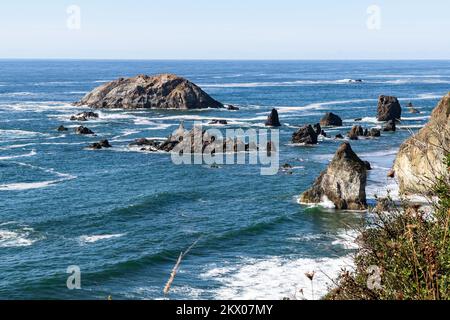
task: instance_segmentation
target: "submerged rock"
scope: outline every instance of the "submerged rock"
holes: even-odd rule
[[[419,114],[422,112],[420,111],[414,107],[412,103],[410,103],[412,102],[408,103],[407,108],[408,108],[408,112],[414,114]]]
[[[396,121],[394,120],[390,120],[384,125],[383,130],[383,131],[388,132],[395,132],[396,130]]]
[[[88,147],[91,149],[95,149],[98,150],[104,148],[110,148],[112,147],[109,142],[108,140],[101,140],[100,142],[94,143]]]
[[[72,115],[70,119],[72,121],[88,121],[88,119],[93,118],[99,118],[99,114],[98,113],[90,112],[82,112],[75,115]]]
[[[211,125],[218,124],[222,125],[226,125],[228,124],[227,120],[220,120],[214,119],[208,123]]]
[[[450,93],[444,96],[432,113],[430,120],[419,132],[407,140],[402,144],[395,160],[394,167],[395,173],[399,183],[400,191],[403,194],[429,193],[437,178],[442,177],[449,177],[449,172],[447,167],[444,163],[444,159],[450,149]]]
[[[387,96],[381,95],[378,100],[377,117],[378,121],[400,120],[402,109],[401,111],[401,106],[397,98],[392,96]]]
[[[61,132],[68,131],[68,129],[62,125],[58,127],[57,130],[57,131]]]
[[[226,106],[227,110],[234,111],[236,111],[241,110],[237,107],[232,105],[228,105]]]
[[[267,120],[265,124],[267,126],[277,127],[281,126],[281,122],[280,124],[278,113],[276,109],[272,109],[271,114],[269,115]]]
[[[329,112],[327,112],[324,117],[320,120],[320,125],[323,126],[342,126],[343,122],[341,118],[337,115],[333,113]]]
[[[75,129],[76,134],[85,135],[90,135],[94,134],[94,132],[88,128],[83,126],[80,126],[76,128]]]
[[[318,142],[318,135],[317,133],[311,125],[305,125],[305,126],[299,129],[298,130],[298,131],[294,133],[292,137],[292,142],[294,143],[309,144],[317,144]]]
[[[335,205],[336,209],[343,210],[365,210],[367,207],[366,194],[365,190],[367,178],[367,164],[360,159],[353,151],[349,143],[345,142],[338,149],[333,159],[326,169],[319,176],[312,187],[301,195],[299,200],[303,203],[320,203],[326,201],[331,201]]]
[[[133,78],[126,79],[122,78],[105,84],[96,88],[85,96],[85,97],[74,105],[86,105],[93,108],[115,108],[134,109],[147,108],[170,109],[184,109],[224,108],[223,104],[213,99],[199,87],[186,79],[170,74],[163,74],[154,76],[140,75]]]

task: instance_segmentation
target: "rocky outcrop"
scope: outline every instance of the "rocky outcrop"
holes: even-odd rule
[[[337,115],[333,113],[329,112],[327,112],[324,117],[320,120],[320,125],[323,126],[342,126],[343,122],[341,118]]]
[[[434,110],[428,123],[418,133],[411,137],[402,144],[396,158],[394,165],[394,171],[399,183],[400,191],[403,194],[427,193],[433,188],[431,188],[437,177],[448,176],[449,172],[443,162],[446,153],[450,148],[450,92],[442,99]]]
[[[109,142],[108,140],[101,140],[100,142],[94,143],[88,147],[91,149],[98,150],[104,148],[110,148],[112,147]]]
[[[95,89],[89,93],[80,101],[74,105],[85,105],[94,108],[113,108],[136,109],[148,108],[163,109],[184,109],[224,108],[223,104],[213,99],[199,87],[187,80],[178,76],[169,74],[161,74],[163,75],[151,76],[141,75],[131,78],[126,79],[122,78],[105,84]]]
[[[215,125],[219,124],[220,125],[226,125],[228,124],[227,120],[220,120],[214,119],[210,121],[209,124],[211,125]]]
[[[281,126],[281,122],[280,124],[278,113],[276,109],[272,109],[271,114],[269,115],[267,120],[265,124],[267,126],[277,127]]]
[[[68,131],[68,129],[62,125],[60,125],[56,130],[60,132]]]
[[[70,120],[73,121],[87,121],[91,118],[99,118],[99,114],[94,112],[82,112],[75,115],[71,116]]]
[[[381,135],[381,131],[379,129],[375,128],[371,128],[368,132],[368,136],[371,137],[380,137]]]
[[[237,107],[233,105],[227,105],[226,108],[227,110],[232,111],[236,111],[240,110],[239,107]]]
[[[293,134],[292,138],[292,142],[294,143],[305,144],[310,144],[310,145],[319,143],[318,142],[318,135],[317,133],[311,125],[306,125]]]
[[[359,136],[364,136],[364,130],[362,126],[358,125],[354,125],[348,134],[349,139],[352,140],[358,140],[359,138]]]
[[[315,182],[312,188],[303,193],[300,197],[300,203],[319,203],[332,201],[337,209],[342,210],[365,210],[367,207],[366,194],[365,190],[367,178],[367,164],[360,159],[353,151],[349,143],[345,142],[338,149],[333,159],[326,169],[320,175]]]
[[[85,135],[90,135],[94,134],[94,132],[88,128],[83,126],[80,126],[76,128],[75,129],[76,134]]]
[[[378,115],[377,117],[378,121],[400,120],[402,109],[401,111],[401,106],[397,98],[392,96],[385,96],[383,95],[379,97],[378,102],[378,110],[377,108]]]
[[[156,140],[151,140],[143,138],[135,140],[133,143],[129,144],[130,147],[137,147],[143,151],[158,151],[195,154],[198,153],[205,153],[214,154],[217,152],[223,152],[232,151],[236,152],[245,151],[252,151],[257,150],[257,146],[255,145],[246,144],[242,141],[238,139],[231,139],[219,140],[214,136],[209,135],[208,132],[197,126],[189,131],[185,130],[183,123],[181,123],[178,129],[165,140],[164,141]],[[269,148],[269,141],[268,146],[268,151],[275,151],[271,143]]]

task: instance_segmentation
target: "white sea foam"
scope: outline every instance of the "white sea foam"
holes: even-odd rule
[[[216,267],[212,267],[200,276],[203,278],[220,282],[222,286],[214,293],[216,299],[231,300],[241,299],[246,300],[260,300],[271,299],[278,300],[286,297],[302,299],[319,299],[328,292],[329,287],[332,283],[331,279],[335,279],[343,268],[351,269],[353,265],[351,256],[347,256],[342,258],[324,258],[318,259],[283,257],[269,257],[266,259],[261,259],[243,258],[236,266]],[[313,291],[311,285],[311,281],[306,277],[305,273],[315,271]],[[303,289],[303,294],[299,291]]]
[[[27,157],[31,157],[37,154],[35,150],[33,150],[26,154],[17,155],[5,156],[0,157],[0,160],[9,160],[19,158]]]
[[[247,82],[225,83],[209,83],[199,84],[200,87],[211,88],[244,88],[267,87],[282,87],[297,86],[312,85],[335,84],[353,84],[356,80],[348,79],[339,79],[335,80],[306,80],[284,81],[279,81],[257,82]]]
[[[37,241],[43,238],[33,238],[31,237],[34,230],[31,228],[20,228],[22,229],[12,231],[10,230],[0,230],[0,248],[13,247],[23,247],[30,246]]]
[[[4,139],[13,138],[27,138],[36,136],[40,135],[39,136],[45,135],[44,134],[37,132],[22,130],[4,130],[0,129],[0,138]]]
[[[84,244],[89,243],[94,243],[98,241],[105,240],[113,239],[115,238],[119,238],[125,235],[126,234],[105,234],[103,235],[93,235],[87,236],[89,235],[84,235],[79,237],[79,241]]]

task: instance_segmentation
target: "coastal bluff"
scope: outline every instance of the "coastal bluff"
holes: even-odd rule
[[[402,144],[396,158],[394,165],[394,171],[399,183],[400,193],[405,194],[428,193],[433,185],[437,178],[445,176],[449,174],[444,163],[444,158],[448,153],[450,149],[450,92],[441,99],[441,100],[433,111],[429,122],[419,132],[408,139]]]
[[[87,94],[79,101],[73,104],[77,106],[87,106],[92,108],[144,109],[178,109],[182,110],[214,108],[224,108],[224,105],[211,97],[199,87],[188,80],[173,74],[162,74],[153,76],[141,75],[131,78],[121,78],[104,84],[96,88]]]

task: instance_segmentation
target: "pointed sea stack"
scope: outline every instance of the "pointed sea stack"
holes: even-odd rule
[[[271,114],[269,115],[267,120],[265,124],[266,126],[277,127],[281,126],[281,122],[280,124],[278,113],[276,109],[272,109]]]
[[[332,201],[337,210],[363,210],[367,209],[366,193],[365,190],[367,178],[367,164],[358,157],[353,151],[349,143],[345,142],[338,149],[333,159],[326,169],[319,176],[312,187],[301,195],[300,202],[305,203],[319,203],[327,201]]]

